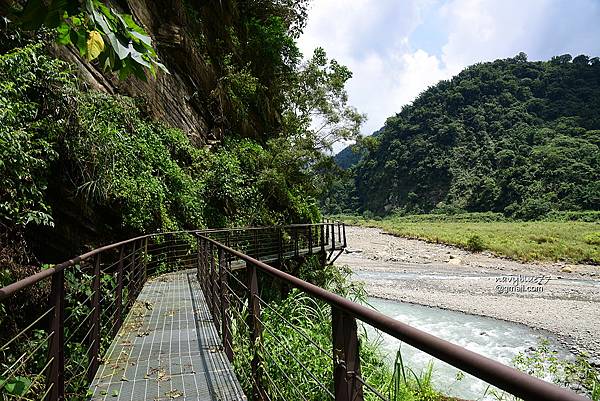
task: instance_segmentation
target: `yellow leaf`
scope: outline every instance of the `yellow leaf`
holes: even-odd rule
[[[105,45],[101,35],[99,32],[94,30],[89,32],[88,36],[86,57],[89,62],[97,58],[104,49]]]

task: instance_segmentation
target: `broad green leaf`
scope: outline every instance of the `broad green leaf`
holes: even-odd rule
[[[121,14],[120,16],[127,27],[132,30],[140,34],[145,35],[146,35],[146,33],[143,28],[142,28],[137,24],[136,24],[131,15],[125,14]]]
[[[104,33],[107,34],[112,31],[109,26],[108,22],[104,16],[98,12],[92,0],[86,0],[86,8],[88,12],[92,17],[93,21],[97,24]]]
[[[25,377],[18,376],[11,379],[5,384],[4,388],[9,394],[14,395],[20,396],[24,395],[27,390],[31,385],[31,380]]]
[[[87,45],[87,50],[86,57],[88,61],[94,60],[101,54],[105,47],[104,42],[101,35],[98,31],[91,31],[88,36]]]
[[[130,31],[131,35],[136,38],[143,42],[145,45],[150,46],[151,46],[152,41],[150,37],[149,36],[144,34],[139,34],[141,33],[134,31]]]
[[[135,61],[134,61],[131,66],[131,70],[135,76],[139,79],[143,81],[147,81],[147,77],[146,77],[143,66]]]
[[[151,63],[143,58],[142,54],[141,54],[130,45],[129,48],[130,55],[133,60],[139,64],[140,64],[147,68],[151,68]]]
[[[86,29],[82,28],[76,31],[71,30],[71,35],[75,34],[76,35],[75,39],[72,35],[71,37],[71,41],[75,44],[79,51],[81,56],[85,55],[87,48],[87,34]]]
[[[116,23],[117,21],[114,16],[119,14],[112,9],[109,9],[107,6],[96,0],[94,0],[94,4],[96,8],[100,10],[100,11],[107,19],[109,21],[113,23]]]
[[[127,57],[128,58],[121,59],[121,66],[119,69],[119,79],[123,80],[124,79],[126,78],[132,73],[131,68],[131,64],[135,64],[131,61],[128,61],[131,59]]]
[[[109,41],[109,43],[120,60],[123,60],[128,57],[129,53],[128,47],[125,47],[117,37],[114,33],[110,32],[109,33],[105,33]]]
[[[69,25],[65,23],[62,23],[61,25],[57,27],[58,36],[57,37],[57,42],[63,45],[71,44],[72,43],[71,36],[70,37],[71,31]]]

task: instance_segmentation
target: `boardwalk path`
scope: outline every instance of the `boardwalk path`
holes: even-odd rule
[[[148,281],[107,353],[106,359],[100,367],[92,384],[93,400],[127,401],[198,400],[247,400],[224,353],[194,271],[189,270],[164,275]]]

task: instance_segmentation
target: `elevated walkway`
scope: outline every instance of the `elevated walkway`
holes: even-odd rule
[[[194,270],[187,270],[163,275],[147,281],[106,355],[92,383],[93,400],[124,400],[137,401],[150,400],[154,401],[171,400],[246,400],[232,367],[225,354],[208,309]]]

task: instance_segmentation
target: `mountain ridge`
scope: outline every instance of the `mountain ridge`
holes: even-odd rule
[[[369,210],[380,214],[395,210],[401,213],[425,213],[437,210],[493,211],[520,218],[535,218],[553,210],[597,210],[600,206],[600,165],[598,148],[600,137],[600,62],[597,57],[561,55],[546,61],[529,62],[523,52],[514,57],[470,66],[450,80],[442,81],[426,90],[411,104],[404,106],[400,112],[388,119],[376,138],[378,143],[370,150],[363,150],[364,156],[352,168],[359,211]]]

